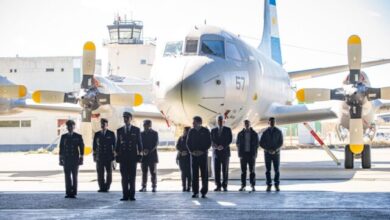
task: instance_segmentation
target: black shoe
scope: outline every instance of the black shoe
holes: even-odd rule
[[[185,190],[188,192],[191,192],[191,187],[189,187]]]
[[[202,198],[206,198],[206,194],[202,194],[201,198],[202,196]]]
[[[218,187],[213,190],[216,192],[220,192],[221,191],[221,187]]]
[[[279,186],[277,185],[275,185],[275,190],[279,192],[280,190]]]
[[[70,195],[67,195],[63,198],[70,198]]]
[[[76,199],[76,196],[74,195],[70,195],[69,198]]]
[[[199,194],[194,194],[193,193],[192,198],[199,198]]]
[[[136,201],[136,200],[133,196],[132,198],[131,196],[130,201]]]
[[[153,191],[155,194],[156,190],[156,187],[153,187],[152,189],[152,193]]]
[[[100,192],[106,192],[102,189],[100,189],[96,192],[102,193]]]
[[[256,191],[255,186],[250,187],[252,188],[252,192],[255,192]]]
[[[223,191],[226,192],[228,191],[227,187],[223,187]]]
[[[269,192],[271,191],[271,187],[272,187],[270,184],[268,187],[267,185],[266,191]]]
[[[146,187],[142,187],[139,191],[140,192],[146,192],[147,191]]]
[[[186,192],[187,190],[186,186],[185,188],[184,186],[182,189],[182,192]]]
[[[244,186],[243,186],[238,190],[241,191],[246,191],[246,187]]]
[[[128,201],[130,199],[128,198],[124,197],[119,200],[121,201]]]

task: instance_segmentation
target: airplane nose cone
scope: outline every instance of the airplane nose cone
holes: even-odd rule
[[[177,57],[165,58],[154,65],[152,72],[154,83],[153,87],[154,89],[155,101],[159,109],[171,120],[177,123],[191,125],[193,116],[201,116],[205,121],[215,117],[215,115],[219,113],[219,109],[223,106],[224,96],[224,83],[223,76],[219,73],[212,60],[207,57],[199,56]]]
[[[195,116],[201,116],[205,122],[214,120],[215,116],[220,113],[224,106],[225,88],[225,81],[222,74],[221,74],[223,70],[217,68],[215,61],[207,57],[200,56],[188,63],[185,69],[182,85],[182,101],[187,118],[191,119]]]

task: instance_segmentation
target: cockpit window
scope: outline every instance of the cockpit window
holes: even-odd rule
[[[203,40],[201,50],[203,54],[207,54],[216,56],[220,57],[225,58],[225,54],[224,41],[220,40]]]
[[[188,54],[195,54],[197,53],[198,41],[199,40],[186,40],[185,53]]]
[[[183,41],[177,41],[173,42],[169,42],[166,44],[163,56],[177,56],[181,54],[182,53]]]
[[[229,60],[230,59],[238,61],[242,61],[242,58],[238,49],[235,44],[228,42],[226,44],[226,56]]]

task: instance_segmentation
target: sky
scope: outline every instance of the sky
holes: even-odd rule
[[[0,57],[27,56],[79,56],[82,52],[82,46],[85,41],[92,40],[97,44],[97,57],[106,62],[106,51],[102,46],[103,40],[108,38],[107,25],[112,24],[115,14],[144,21],[144,37],[157,38],[158,45],[167,40],[174,40],[181,39],[196,25],[205,23],[222,27],[233,33],[240,34],[244,40],[256,47],[260,41],[262,32],[263,0],[144,0],[0,0]],[[347,63],[347,38],[352,34],[357,34],[361,36],[363,44],[363,60],[367,61],[375,59],[390,58],[390,0],[277,0],[277,7],[284,68],[289,71],[338,65]],[[340,86],[347,73],[339,73],[331,76],[296,82],[292,83],[298,87],[321,87],[332,88]],[[372,86],[390,86],[390,64],[382,66],[366,69],[371,82]]]

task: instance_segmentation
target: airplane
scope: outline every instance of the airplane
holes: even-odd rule
[[[371,168],[370,146],[363,143],[363,129],[373,122],[375,112],[385,105],[379,99],[390,99],[390,88],[369,88],[367,75],[359,69],[389,63],[390,59],[377,60],[361,63],[361,45],[359,36],[351,36],[348,42],[348,65],[288,72],[282,67],[282,59],[275,0],[264,0],[264,29],[261,43],[258,48],[251,47],[238,36],[218,27],[207,25],[196,27],[186,35],[184,41],[175,42],[167,44],[163,56],[157,60],[152,68],[153,90],[155,103],[165,118],[180,127],[191,124],[192,117],[196,115],[201,116],[208,125],[214,124],[216,115],[224,114],[227,125],[237,129],[244,119],[249,119],[254,126],[265,126],[269,117],[275,117],[278,124],[287,124],[338,118],[341,126],[350,130],[350,144],[345,147],[345,168],[352,169],[354,155],[362,154],[362,168]],[[324,107],[314,104],[293,104],[295,91],[292,87],[292,81],[308,78],[317,77],[347,71],[351,72],[344,83],[349,90],[343,88],[334,90],[318,89],[300,89],[296,94],[298,100],[307,102],[329,100],[341,100],[342,112],[328,106]],[[364,126],[363,121],[367,122]]]

